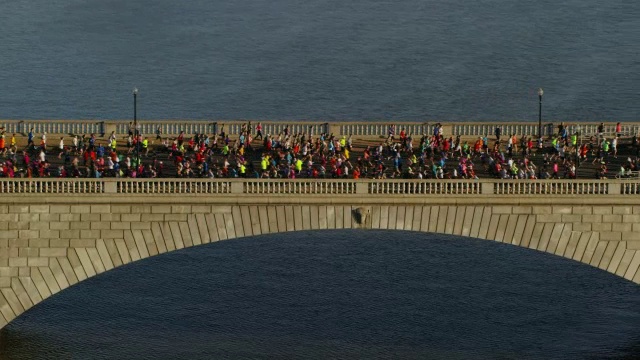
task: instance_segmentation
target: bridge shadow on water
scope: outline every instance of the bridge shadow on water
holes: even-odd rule
[[[218,242],[159,255],[100,274],[54,296],[26,312],[0,332],[0,359],[107,358],[199,359],[220,358],[367,358],[528,359],[635,358],[640,352],[640,286],[593,267],[545,253],[499,243],[446,235],[400,231],[358,230],[325,230],[282,233]]]

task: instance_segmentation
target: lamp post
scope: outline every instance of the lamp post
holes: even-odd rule
[[[139,153],[139,133],[137,123],[137,99],[138,89],[134,87],[133,91],[134,107],[134,135],[136,142],[136,154],[135,152],[136,160],[136,167],[139,166],[139,160],[140,162]]]
[[[576,146],[575,153],[576,165],[579,166],[580,164],[580,149],[582,145],[582,130],[580,124],[577,124],[576,129],[576,131],[579,137],[579,141]]]
[[[539,139],[542,139],[542,123],[541,119],[542,119],[541,115],[542,107],[542,99],[544,92],[542,88],[539,88],[538,90],[539,102],[539,132],[538,130]]]

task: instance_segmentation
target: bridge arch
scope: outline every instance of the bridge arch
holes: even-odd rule
[[[415,231],[456,235],[501,242],[558,255],[593,266],[640,284],[640,248],[631,230],[638,219],[631,207],[604,205],[551,206],[547,205],[486,205],[470,201],[468,205],[454,199],[431,205],[424,199],[387,202],[349,198],[327,203],[320,201],[285,201],[276,197],[262,203],[235,201],[228,204],[211,204],[211,198],[196,199],[184,197],[169,203],[164,199],[157,199],[151,203],[129,198],[112,199],[102,203],[65,203],[5,205],[0,216],[14,223],[10,226],[21,230],[2,230],[5,246],[5,266],[0,267],[0,328],[28,309],[52,295],[81,281],[124,264],[179,249],[233,238],[305,230],[340,229],[374,229]]]

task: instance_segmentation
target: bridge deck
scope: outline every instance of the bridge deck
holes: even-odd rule
[[[631,146],[631,135],[636,134],[637,124],[627,124],[624,128],[623,136],[620,140],[619,151],[617,157],[610,155],[604,158],[608,172],[607,177],[615,178],[623,165],[627,167],[627,176],[637,175],[638,166],[637,162],[638,148]],[[353,150],[350,157],[350,163],[361,168],[363,177],[378,177],[372,166],[359,164],[357,159],[363,156],[364,148],[377,146],[385,141],[384,135],[356,135],[353,142]],[[158,162],[163,162],[162,177],[176,177],[176,165],[168,149],[153,140],[155,136],[150,134],[150,151],[148,156],[141,156],[144,164],[155,164],[156,170]],[[57,177],[61,166],[67,165],[67,173],[72,172],[63,158],[58,158],[58,146],[60,137],[64,138],[65,145],[70,146],[72,141],[69,134],[48,134],[48,148],[46,159],[51,165],[51,177]],[[385,152],[383,164],[385,177],[416,177],[417,171],[422,171],[427,179],[434,176],[430,168],[432,163],[440,161],[440,154],[435,154],[432,161],[428,161],[426,166],[413,166],[414,175],[403,173],[407,168],[407,155],[403,154],[403,167],[401,173],[395,173],[390,154]],[[597,177],[602,165],[596,158],[596,151],[589,151],[586,161],[581,161],[576,167],[576,178],[592,179]],[[252,149],[247,150],[246,157],[249,178],[254,176],[253,169],[260,173],[260,159],[265,150],[262,142],[257,140],[252,142]],[[478,155],[471,158],[476,177],[482,178],[492,178],[498,176],[488,170],[487,160]],[[538,167],[537,176],[541,177],[540,169],[544,167],[543,154],[553,155],[549,140],[542,151],[534,150],[528,158]],[[219,149],[210,159],[216,177],[225,176],[223,169],[223,157]],[[459,153],[449,153],[443,177],[450,178],[458,165]],[[488,128],[495,126],[490,124],[453,125],[449,127],[465,134],[480,133],[474,126]],[[370,131],[359,131],[369,133],[383,133],[381,125],[349,124],[332,125],[340,129],[348,129],[369,126],[375,129]],[[121,135],[117,137],[118,144],[117,153],[122,156],[134,157],[134,152],[130,152],[126,145],[126,136]],[[500,125],[507,129],[520,130],[526,133],[538,128],[529,123],[523,124]],[[559,161],[561,165],[558,177],[569,176],[560,159],[554,158],[548,162],[547,173],[550,177],[554,174],[551,168],[554,161]],[[17,136],[17,149],[26,149],[26,136],[19,132]],[[520,151],[516,151],[511,158],[518,164],[525,157]],[[472,135],[463,135],[462,141],[468,141],[471,147],[478,136]],[[18,168],[23,170],[26,168],[21,154],[16,156]],[[97,138],[97,144],[107,145],[107,138],[105,136]],[[330,164],[325,165],[327,173],[324,177],[332,177]],[[80,176],[87,176],[88,170],[80,165]],[[68,123],[63,122],[53,130],[62,131]],[[503,137],[500,150],[506,153],[506,142]],[[304,171],[297,177],[308,177],[306,161]],[[230,157],[231,168],[237,169],[235,159]],[[576,158],[571,151],[567,151],[567,160]],[[414,140],[414,149],[419,148],[419,138]],[[32,159],[37,157],[38,152],[34,150],[30,153]],[[8,146],[11,133],[7,132],[5,140]],[[163,134],[165,138],[175,139],[175,135]],[[233,136],[230,145],[231,149],[238,136]],[[594,123],[581,126],[586,128],[595,127]],[[272,124],[273,129],[280,128],[282,124]],[[193,153],[187,152],[187,157],[194,158]],[[427,126],[413,123],[412,127]],[[317,159],[313,167],[319,168]],[[190,127],[185,124],[185,128],[193,129],[194,125]],[[490,145],[495,137],[490,136]],[[108,171],[101,176],[110,176]],[[36,133],[36,144],[40,141]],[[628,174],[631,169],[637,172]],[[608,124],[608,130],[614,125]],[[233,128],[240,126],[234,123]],[[570,125],[576,129],[578,125]],[[4,125],[10,130],[11,126]],[[38,176],[35,172],[31,176]],[[316,127],[322,128],[322,124]],[[521,144],[517,144],[518,150]]]

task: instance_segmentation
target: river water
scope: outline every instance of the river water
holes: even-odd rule
[[[109,271],[60,293],[13,321],[0,335],[2,359],[103,359],[338,358],[536,359],[633,359],[640,354],[640,286],[586,265],[536,251],[493,242],[451,236],[397,231],[336,230],[287,233],[226,241],[168,253]]]
[[[550,120],[639,120],[640,106],[640,1],[552,0],[526,1],[496,0],[349,0],[251,0],[221,1],[199,0],[36,0],[22,1],[0,0],[0,118],[73,119],[130,119],[132,115],[132,87],[139,87],[139,116],[144,119],[333,119],[464,120],[537,120],[537,87],[545,88],[543,117]]]

